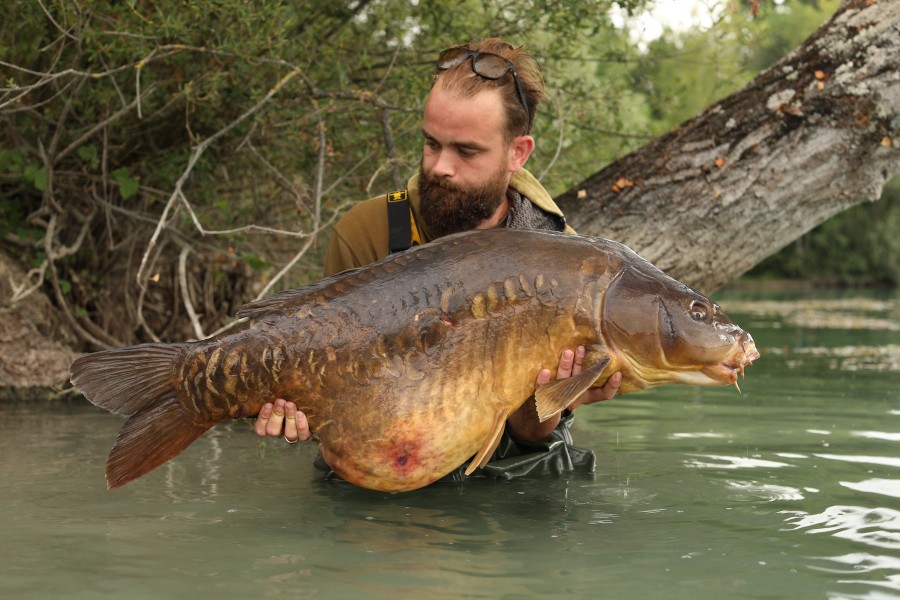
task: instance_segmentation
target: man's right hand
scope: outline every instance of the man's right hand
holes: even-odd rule
[[[311,435],[307,419],[304,413],[297,410],[295,403],[279,398],[273,403],[264,404],[254,425],[254,430],[258,436],[282,437],[291,444],[299,440],[305,441],[310,439]]]

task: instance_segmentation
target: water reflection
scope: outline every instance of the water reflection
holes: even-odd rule
[[[696,457],[684,461],[686,466],[697,468],[730,469],[776,468],[787,467],[793,466],[787,463],[763,459],[758,457],[714,455],[693,455]]]
[[[765,350],[769,353],[786,355],[788,367],[799,368],[806,364],[802,358],[791,358],[792,356],[809,357],[816,359],[824,359],[829,369],[845,371],[861,371],[900,372],[900,345],[870,346],[855,345],[838,347],[825,346],[807,347],[795,347],[788,350],[781,348],[769,348]]]
[[[900,499],[900,480],[874,478],[858,482],[853,482],[841,481],[839,484],[853,490],[896,497]]]
[[[777,319],[768,325],[777,328],[788,326],[812,329],[847,329],[900,331],[900,324],[894,316],[897,310],[897,303],[894,299],[882,300],[870,298],[854,297],[837,299],[831,298],[811,298],[807,297],[799,300],[724,300],[722,304],[729,314],[738,313]]]
[[[832,460],[855,463],[862,463],[896,467],[900,467],[900,458],[875,456],[846,455],[824,454],[813,454],[817,457]]]

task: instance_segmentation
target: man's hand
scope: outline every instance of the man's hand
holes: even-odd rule
[[[254,431],[260,436],[282,437],[290,443],[295,443],[299,440],[308,441],[311,436],[307,419],[304,413],[298,410],[295,404],[280,398],[273,403],[264,404],[254,425]]]
[[[511,436],[518,440],[536,441],[549,435],[557,426],[561,417],[557,415],[543,422],[539,420],[534,402],[527,402],[508,417],[507,425]],[[617,372],[610,376],[606,383],[601,388],[589,389],[567,407],[572,410],[581,405],[612,399],[618,392],[622,378],[621,373]],[[557,370],[557,379],[565,379],[581,373],[585,350],[584,346],[580,346],[574,351],[567,349],[562,352]],[[537,387],[550,382],[551,371],[544,368],[538,375],[536,382]]]
[[[578,406],[591,404],[602,401],[609,400],[615,397],[621,384],[622,376],[619,371],[611,375],[603,386],[599,388],[592,388],[586,391],[577,399],[568,406],[569,410],[575,410]],[[578,375],[582,372],[582,364],[585,354],[585,349],[582,345],[573,352],[567,349],[562,353],[557,371],[557,379],[562,379]],[[542,385],[550,381],[550,371],[545,369],[538,376],[537,385]]]

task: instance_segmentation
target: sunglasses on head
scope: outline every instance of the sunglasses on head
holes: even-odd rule
[[[523,135],[527,134],[531,123],[531,117],[526,98],[516,70],[512,62],[497,54],[485,52],[475,51],[463,46],[446,49],[440,54],[436,63],[436,70],[446,70],[472,57],[472,71],[482,77],[492,80],[500,79],[507,71],[511,71],[518,93],[520,101],[526,112],[526,128]]]

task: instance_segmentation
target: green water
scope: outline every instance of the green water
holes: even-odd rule
[[[900,296],[851,294],[759,299],[734,293],[719,298],[733,318],[754,334],[763,356],[736,389],[667,387],[579,410],[574,434],[579,445],[596,449],[600,464],[593,475],[496,482],[476,479],[393,496],[322,480],[312,465],[312,446],[259,441],[245,422],[215,428],[170,464],[115,492],[105,491],[102,464],[122,421],[84,403],[0,403],[0,598],[542,598],[554,595],[569,598],[900,598]]]

